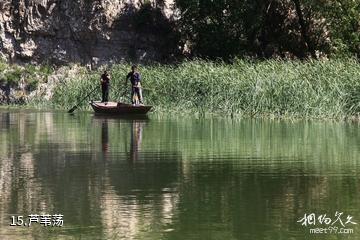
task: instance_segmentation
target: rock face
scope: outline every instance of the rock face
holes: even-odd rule
[[[0,0],[0,57],[13,62],[26,62],[39,63],[43,62],[61,64],[72,62],[94,65],[125,60],[139,61],[158,60],[163,60],[173,53],[177,46],[168,46],[168,39],[172,37],[171,9],[172,1],[153,1],[149,4],[141,4],[146,1],[128,0]]]

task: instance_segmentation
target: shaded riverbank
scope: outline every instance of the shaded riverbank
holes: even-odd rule
[[[253,62],[241,60],[236,61],[232,64],[218,63],[202,61],[192,61],[184,62],[178,65],[157,65],[139,66],[143,79],[144,92],[146,103],[156,106],[158,112],[212,113],[224,115],[235,115],[310,118],[341,118],[357,117],[360,110],[360,65],[356,60],[347,59],[345,60],[313,61],[304,62],[298,61],[278,61],[274,60]],[[86,95],[98,82],[99,75],[102,69],[95,71],[88,71],[85,67],[71,66],[55,70],[44,77],[43,81],[38,83],[34,91],[29,92],[24,102],[27,106],[37,107],[41,108],[45,106],[55,109],[67,109],[72,107],[81,97]],[[124,87],[124,78],[129,70],[130,65],[126,64],[112,65],[109,70],[112,76],[110,99],[128,101],[128,91]],[[95,99],[100,99],[100,89],[90,98]],[[86,101],[80,108],[88,109]],[[3,83],[7,81],[3,76]]]

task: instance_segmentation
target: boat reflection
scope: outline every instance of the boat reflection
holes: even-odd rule
[[[131,127],[130,136],[130,159],[129,159],[131,163],[136,162],[139,156],[139,152],[141,149],[141,145],[143,136],[143,129],[146,123],[144,120],[134,120],[130,122]],[[102,152],[104,155],[106,158],[109,152],[109,124],[108,119],[103,118],[105,119],[101,119],[101,146]]]
[[[143,128],[145,124],[145,122],[136,120],[131,122],[131,136],[130,155],[130,160],[132,163],[136,161],[138,161],[137,160],[139,156],[139,151],[141,150],[142,136],[143,132]]]
[[[95,119],[115,120],[127,120],[131,121],[133,120],[137,120],[141,121],[141,120],[145,121],[150,119],[149,118],[147,115],[141,114],[137,114],[119,115],[112,115],[97,113],[95,113],[94,116]]]
[[[136,239],[143,233],[147,226],[158,224],[160,219],[162,225],[171,226],[174,220],[178,206],[179,196],[177,187],[174,187],[182,171],[181,156],[178,152],[164,152],[157,149],[148,150],[147,146],[146,131],[152,127],[147,118],[143,119],[134,119],[112,118],[105,116],[97,116],[94,118],[101,121],[101,137],[102,151],[106,157],[102,188],[103,195],[97,199],[101,202],[95,204],[101,205],[100,218],[102,222],[104,236],[108,239],[118,238],[125,239]]]

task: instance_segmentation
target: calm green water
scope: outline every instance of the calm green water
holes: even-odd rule
[[[72,116],[64,113],[39,113],[27,111],[16,111],[8,112],[1,110],[0,115],[0,239],[206,239],[247,239],[251,240],[312,239],[360,239],[360,129],[358,124],[314,121],[293,121],[236,119],[201,119],[178,117],[151,117],[147,120],[136,120],[96,117],[89,113],[78,113]],[[342,218],[345,223],[348,215],[359,225],[347,224],[346,229],[353,228],[353,234],[309,234],[310,226],[303,226],[298,222],[306,213],[325,214],[334,220],[336,211],[343,212]],[[11,226],[11,216],[22,215],[26,219],[29,214],[63,214],[63,227],[47,227],[34,223],[31,227]],[[339,221],[332,226],[341,227]],[[326,226],[316,222],[316,227]]]

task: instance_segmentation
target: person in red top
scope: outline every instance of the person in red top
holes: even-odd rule
[[[109,92],[110,80],[110,76],[107,71],[103,71],[105,72],[101,75],[100,81],[101,80],[102,97],[102,102],[108,102]]]

